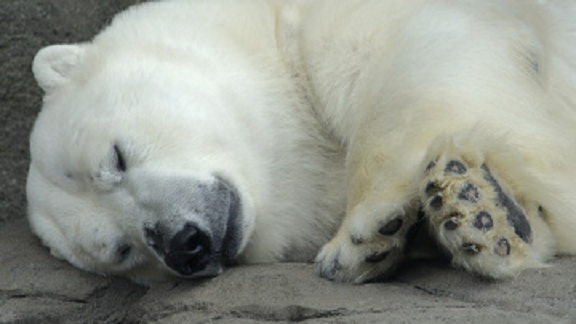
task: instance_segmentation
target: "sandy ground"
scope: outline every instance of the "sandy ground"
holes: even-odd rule
[[[24,189],[28,160],[28,133],[40,106],[41,95],[32,78],[30,64],[34,54],[41,47],[49,44],[87,40],[118,11],[138,0],[1,0],[0,9],[0,168],[2,183],[0,187],[0,322],[48,323],[53,322],[159,322],[163,323],[200,322],[236,323],[301,321],[335,323],[410,322],[471,322],[509,322],[576,323],[576,258],[554,259],[551,268],[525,272],[518,279],[501,282],[487,282],[473,277],[442,262],[423,262],[407,265],[398,276],[387,282],[354,286],[329,282],[316,277],[314,266],[309,264],[286,264],[243,266],[227,270],[222,276],[201,282],[185,281],[168,282],[150,288],[136,285],[122,279],[101,277],[81,272],[64,262],[54,259],[31,233],[26,222]]]

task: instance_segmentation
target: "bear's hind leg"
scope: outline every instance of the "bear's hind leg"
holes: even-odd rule
[[[511,277],[523,269],[543,266],[543,262],[553,253],[553,236],[542,216],[542,209],[537,202],[520,200],[498,174],[497,164],[492,165],[482,152],[474,150],[474,145],[456,146],[449,136],[432,145],[422,165],[423,177],[419,184],[419,196],[433,235],[451,257],[453,263],[481,276],[491,278],[502,278]]]

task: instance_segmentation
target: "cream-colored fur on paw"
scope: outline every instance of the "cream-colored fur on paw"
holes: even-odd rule
[[[391,202],[370,203],[366,202],[357,206],[347,218],[336,236],[327,244],[323,247],[317,258],[320,265],[320,272],[322,277],[333,280],[359,283],[377,278],[383,278],[393,273],[405,258],[405,246],[407,242],[407,234],[409,230],[417,221],[416,213],[406,207],[404,203]]]
[[[494,278],[503,278],[513,276],[523,269],[544,266],[544,261],[551,256],[553,247],[552,233],[541,217],[542,209],[537,202],[531,201],[520,204],[515,198],[514,192],[498,174],[498,168],[490,168],[490,163],[481,152],[476,151],[473,143],[457,143],[450,137],[444,137],[433,144],[425,159],[423,166],[424,177],[420,182],[420,195],[430,226],[432,234],[451,257],[453,264],[485,277]],[[511,222],[511,218],[517,223]]]

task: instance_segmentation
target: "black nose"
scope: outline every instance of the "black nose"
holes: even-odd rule
[[[191,275],[196,272],[203,270],[209,262],[210,248],[210,241],[207,235],[199,229],[194,224],[188,223],[170,240],[169,247],[169,251],[165,257],[165,261],[168,266],[182,275]]]

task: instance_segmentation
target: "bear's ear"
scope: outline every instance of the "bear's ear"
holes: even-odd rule
[[[68,80],[72,71],[82,60],[86,48],[86,44],[72,44],[68,45],[52,45],[41,49],[36,55],[33,61],[32,70],[38,85],[47,93],[54,89]]]

